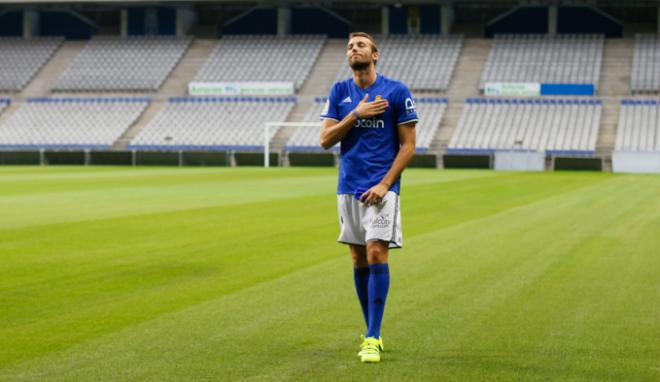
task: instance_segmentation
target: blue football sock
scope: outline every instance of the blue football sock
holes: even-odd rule
[[[370,276],[370,271],[368,267],[361,268],[354,268],[354,276],[355,286],[357,294],[363,313],[363,314],[367,327],[369,323],[368,290],[368,284]]]
[[[368,287],[369,317],[369,321],[367,333],[366,337],[380,337],[380,333],[384,310],[386,300],[390,282],[389,269],[388,264],[371,264],[369,267],[370,273]]]

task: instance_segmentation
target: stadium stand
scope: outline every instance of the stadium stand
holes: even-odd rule
[[[137,37],[125,38],[100,36],[92,38],[57,81],[54,91],[157,91],[184,54],[191,42],[192,38],[156,37]]]
[[[657,93],[660,89],[660,39],[658,35],[654,34],[636,34],[634,41],[633,66],[631,78],[631,89],[633,93]]]
[[[486,82],[525,82],[575,84],[593,84],[597,90],[600,75],[605,39],[603,35],[559,35],[554,37],[545,35],[510,35],[496,35],[480,81],[479,89],[483,90]]]
[[[463,36],[458,35],[446,38],[435,36],[404,36],[395,35],[376,39],[383,61],[378,63],[377,71],[387,76],[404,82],[411,89],[422,91],[438,91],[443,92],[447,90],[463,44]],[[352,72],[348,65],[343,64],[336,79],[341,80],[352,76]]]
[[[109,148],[112,144],[130,125],[134,123],[150,102],[150,98],[87,98],[29,98],[26,104],[17,109],[0,128],[0,148],[95,148],[104,149]]]
[[[324,151],[320,146],[320,132],[318,128],[306,127],[297,127],[287,141],[284,147],[285,151],[319,152]],[[327,99],[326,97],[316,97],[313,103],[304,116],[303,120],[310,123],[319,123],[323,107]],[[337,151],[340,145],[337,145],[332,148],[333,151]]]
[[[63,38],[36,38],[32,39],[12,38],[0,38],[0,91],[17,92],[21,91],[30,81],[35,75],[48,61],[62,42]]]
[[[593,99],[493,99],[473,98],[467,100],[457,128],[449,143],[448,152],[457,153],[491,152],[495,150],[524,150],[545,151],[551,154],[594,154],[596,147],[596,142],[602,108],[602,101]]]
[[[300,89],[315,63],[326,40],[326,36],[314,35],[279,37],[258,35],[253,36],[226,36],[219,40],[211,55],[195,78],[195,81],[203,82],[264,81],[293,82],[295,89]]]
[[[444,113],[447,108],[448,102],[448,98],[437,98],[424,97],[416,99],[416,107],[418,115],[420,119],[416,129],[417,136],[416,141],[417,152],[425,152],[429,149],[435,135],[440,126]]]
[[[284,122],[297,100],[293,97],[171,97],[161,112],[132,140],[128,147],[132,149],[159,150],[233,150],[256,151],[263,150],[265,122]],[[270,140],[276,133],[278,129],[270,129]]]
[[[616,151],[660,151],[660,118],[659,101],[656,99],[623,99],[621,105],[618,129],[615,147]]]
[[[416,130],[417,134],[416,147],[418,153],[426,152],[429,148],[436,132],[439,127],[448,102],[447,98],[441,98],[423,97],[416,100],[416,105],[417,111],[420,121]],[[320,147],[319,138],[319,130],[311,127],[297,127],[285,145],[285,151],[299,151],[312,152],[325,151]],[[316,97],[315,101],[306,114],[304,120],[313,123],[318,122],[326,99],[325,97]],[[339,144],[332,149],[338,150]]]

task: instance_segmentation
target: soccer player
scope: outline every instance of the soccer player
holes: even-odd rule
[[[320,139],[321,147],[328,149],[341,141],[341,154],[337,194],[340,229],[339,242],[348,244],[353,259],[355,287],[367,328],[359,353],[362,362],[380,362],[383,345],[380,333],[386,299],[390,283],[388,261],[388,248],[402,248],[401,221],[399,203],[400,175],[413,157],[416,145],[415,136],[417,117],[414,100],[408,88],[402,83],[386,77],[376,72],[376,64],[380,57],[375,40],[365,32],[350,33],[347,49],[348,64],[353,70],[353,77],[334,84],[321,116],[323,123]]]

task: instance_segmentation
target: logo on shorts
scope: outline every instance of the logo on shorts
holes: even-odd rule
[[[374,217],[373,217],[371,221],[371,224],[372,228],[378,229],[389,228],[391,225],[392,221],[389,219],[389,215],[378,215]]]

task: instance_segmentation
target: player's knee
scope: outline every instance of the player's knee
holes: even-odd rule
[[[367,257],[369,264],[383,263],[387,263],[388,251],[386,247],[380,246],[373,246],[368,249]]]

